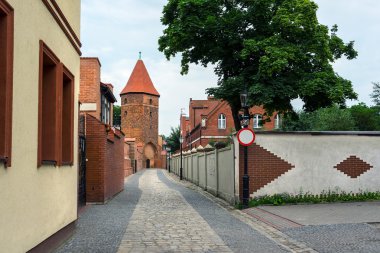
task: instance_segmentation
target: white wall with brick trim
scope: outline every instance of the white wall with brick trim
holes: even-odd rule
[[[301,192],[317,194],[327,190],[339,190],[348,192],[371,191],[380,191],[380,132],[364,133],[353,132],[353,133],[285,133],[257,133],[255,143],[294,166],[294,168],[279,177],[260,189],[250,196],[272,195],[278,193],[288,193],[297,194]],[[350,157],[354,155],[374,167],[356,178],[352,178],[333,167]]]

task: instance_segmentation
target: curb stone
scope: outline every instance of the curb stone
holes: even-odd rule
[[[166,170],[163,170],[165,176],[170,180],[187,188],[195,191],[212,201],[218,205],[222,208],[226,210],[233,216],[239,220],[245,223],[266,237],[274,242],[279,246],[284,249],[290,252],[299,253],[303,252],[317,253],[317,251],[309,247],[305,244],[294,239],[290,237],[278,230],[264,223],[233,207],[225,201],[219,198],[218,198],[201,188],[188,181],[180,181],[178,177],[172,173],[169,174]]]

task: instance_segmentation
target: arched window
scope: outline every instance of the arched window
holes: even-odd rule
[[[127,104],[128,101],[126,97],[124,100],[124,104]]]
[[[279,129],[280,127],[280,116],[278,113],[275,117],[275,123],[274,127],[275,129]]]
[[[220,114],[218,120],[218,129],[226,129],[226,116],[224,114]]]
[[[253,128],[262,128],[262,115],[258,114],[255,114],[253,117]]]

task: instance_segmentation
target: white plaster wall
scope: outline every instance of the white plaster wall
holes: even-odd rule
[[[337,189],[348,192],[371,191],[380,191],[380,136],[335,135],[286,134],[257,134],[255,142],[259,145],[295,166],[294,168],[266,186],[260,189],[251,196],[270,195],[277,193],[291,193],[295,194],[309,192],[314,194],[318,194],[325,190],[333,190]],[[353,154],[374,167],[357,178],[352,178],[339,171],[333,167],[352,156]]]
[[[6,169],[0,164],[0,252],[26,252],[65,226],[76,220],[77,216],[77,132],[77,117],[74,117],[74,166],[65,166],[61,167],[45,166],[37,169],[38,123],[38,94],[39,72],[39,44],[40,38],[49,46],[75,77],[75,116],[78,111],[79,75],[79,56],[44,5],[42,1],[7,0],[14,9],[14,56],[12,144],[12,167]],[[79,23],[72,25],[79,30]]]

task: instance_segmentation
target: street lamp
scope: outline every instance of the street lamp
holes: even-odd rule
[[[167,161],[166,166],[166,168],[169,172],[170,174],[170,154],[171,148],[167,146],[166,147],[166,154],[167,158],[166,163]],[[169,152],[169,157],[168,155]],[[168,164],[169,162],[169,166]]]
[[[183,178],[183,174],[182,161],[182,147],[183,139],[182,134],[179,139],[180,143],[180,180],[184,179]]]
[[[248,164],[248,147],[244,145],[244,165],[243,186],[243,205],[244,207],[248,207],[249,199],[249,185]],[[251,117],[249,113],[248,100],[248,95],[246,87],[243,92],[240,94],[241,106],[244,110],[244,114],[240,118],[242,127],[247,128],[248,128],[250,119]]]

